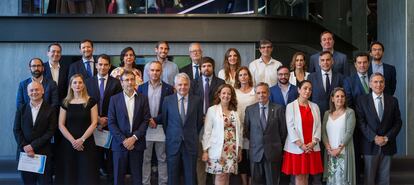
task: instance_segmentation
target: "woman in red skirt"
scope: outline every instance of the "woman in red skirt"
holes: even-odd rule
[[[309,174],[313,175],[318,174],[323,172],[323,167],[321,158],[319,142],[321,139],[321,124],[319,107],[314,103],[308,100],[311,95],[312,89],[311,81],[305,80],[298,84],[299,98],[286,106],[286,121],[288,132],[288,136],[285,143],[284,150],[284,158],[282,168],[282,172],[288,175],[294,175],[295,179],[296,185],[304,185],[308,184],[308,176]]]

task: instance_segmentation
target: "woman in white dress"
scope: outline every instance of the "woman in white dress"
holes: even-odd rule
[[[307,71],[307,65],[305,55],[303,52],[296,52],[293,56],[290,64],[290,68],[291,72],[290,74],[289,83],[295,85],[296,87],[298,83],[304,80],[306,80],[309,74]]]
[[[253,104],[257,102],[257,101],[254,89],[253,84],[252,76],[248,68],[243,66],[237,70],[236,75],[235,83],[234,85],[238,103],[237,110],[239,114],[241,123],[244,127],[244,121],[245,111],[246,107]],[[249,185],[250,181],[248,176],[250,176],[250,166],[248,155],[249,144],[249,140],[247,139],[245,134],[243,134],[242,160],[239,164],[239,172],[241,176],[242,181],[242,185]]]
[[[326,111],[324,116],[322,128],[322,139],[326,149],[324,157],[324,178],[328,185],[352,185],[356,184],[353,138],[353,133],[355,126],[355,115],[354,111],[346,106],[346,97],[344,89],[338,87],[333,90],[331,94],[330,110]]]
[[[224,80],[225,80],[226,84],[230,84],[230,85],[234,86],[236,74],[236,72],[240,66],[241,64],[241,59],[240,54],[237,49],[233,48],[229,48],[225,54],[223,65],[224,63],[223,69],[220,70],[218,74],[218,77]]]

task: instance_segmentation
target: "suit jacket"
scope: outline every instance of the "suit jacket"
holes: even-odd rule
[[[68,78],[69,66],[61,64],[60,62],[59,75],[59,76],[57,84],[59,100],[59,104],[60,106],[62,102],[65,97],[66,97],[68,88]],[[53,79],[51,71],[49,62],[45,62],[44,65],[44,72],[43,76],[49,80],[52,81]]]
[[[209,108],[205,118],[204,128],[204,132],[202,140],[203,150],[208,150],[208,154],[210,159],[220,159],[222,155],[224,142],[225,142],[224,137],[224,120],[222,108],[220,104],[214,105]],[[231,111],[228,119],[235,124],[236,154],[238,154],[238,150],[242,148],[243,142],[243,128],[240,122],[240,119],[237,111]]]
[[[209,98],[209,104],[210,106],[213,105],[214,100],[214,96],[217,90],[220,85],[225,84],[225,81],[213,75],[211,79],[211,82],[209,86],[209,90],[208,94]],[[201,75],[198,80],[199,81],[193,81],[193,85],[191,87],[193,94],[197,95],[198,96],[204,100],[204,91],[203,78]],[[203,105],[203,104],[204,103],[200,104]],[[201,107],[203,107],[202,105]]]
[[[344,54],[338,51],[334,51],[333,54],[333,61],[334,59],[333,67],[333,71],[339,73],[343,74],[341,75],[349,76],[350,74],[350,68],[347,60],[347,56]],[[308,72],[311,72],[309,73],[320,71],[321,69],[319,65],[319,56],[321,52],[320,52],[313,54],[310,58],[310,60]]]
[[[380,148],[383,155],[391,155],[395,154],[397,150],[396,143],[396,138],[401,128],[402,124],[398,101],[396,98],[390,95],[383,93],[384,103],[384,109],[382,121],[380,120],[376,111],[373,98],[371,93],[369,94],[360,96],[358,99],[356,108],[357,120],[357,124],[363,136],[360,141],[361,149],[362,154],[367,155],[374,155],[378,154],[379,146],[375,144],[374,139],[376,135],[381,136],[388,136],[388,143]]]
[[[130,130],[130,126],[129,119],[124,96],[124,91],[111,97],[109,106],[108,115],[108,126],[113,138],[111,145],[111,149],[118,152],[123,151],[128,151],[122,144],[125,139],[130,137],[134,135],[138,138],[134,145],[134,151],[144,151],[146,148],[146,142],[145,137],[148,124],[149,120],[151,117],[148,103],[148,99],[143,95],[139,94],[135,94],[135,98],[134,113],[132,127],[132,133]]]
[[[321,71],[316,71],[318,72],[311,73],[308,78],[309,82],[310,80],[312,84],[312,91],[311,100],[319,106],[320,112],[321,113],[323,114],[325,111],[329,109],[330,94],[325,92],[325,90],[323,84],[323,80]],[[349,85],[345,83],[345,78],[342,74],[338,73],[332,72],[332,79],[330,79],[331,83],[330,84],[330,91],[328,92],[332,92],[334,88],[339,87],[340,87],[344,88],[346,92],[349,92]],[[323,117],[323,115],[320,115],[320,117]],[[347,97],[349,97],[348,94]]]
[[[170,95],[174,93],[174,90],[172,86],[167,83],[163,81],[161,81],[162,85],[161,90],[161,96],[159,108],[157,117],[155,117],[153,118],[157,124],[162,124],[162,107],[163,101],[165,97]],[[148,91],[149,81],[146,82],[138,87],[138,92],[146,96],[148,96]]]
[[[282,107],[286,107],[286,105],[295,100],[298,96],[298,92],[297,87],[291,84],[290,85],[290,86],[287,93],[288,94],[287,103],[285,103],[282,92],[278,84],[277,84],[270,88],[270,102],[272,102],[284,106]]]
[[[287,136],[286,122],[285,117],[285,111],[283,106],[279,105],[269,102],[268,107],[267,125],[266,128],[262,128],[262,124],[260,122],[260,107],[259,103],[256,103],[247,107],[245,113],[245,117],[244,121],[247,137],[250,141],[250,156],[251,160],[255,162],[260,162],[264,156],[268,161],[277,162],[282,160],[283,145]]]
[[[40,108],[36,119],[34,125],[33,122],[32,113],[31,111],[30,102],[24,104],[17,109],[15,116],[14,126],[13,130],[15,138],[17,145],[17,159],[20,152],[24,152],[23,147],[30,144],[34,150],[35,153],[38,154],[47,155],[49,158],[52,154],[50,140],[54,134],[57,127],[57,116],[55,108],[47,104],[47,102],[43,102]]]
[[[179,71],[181,73],[186,73],[190,78],[192,82],[194,80],[193,73],[193,69],[192,62],[190,62],[190,64],[181,68]],[[201,71],[199,70],[200,78],[201,76]]]
[[[359,74],[354,74],[347,78],[346,79],[348,82],[350,88],[349,89],[350,92],[348,94],[352,95],[351,96],[347,96],[347,101],[352,103],[351,107],[354,108],[355,108],[357,101],[358,97],[366,94],[364,88],[358,75]],[[369,85],[368,83],[367,85]],[[368,79],[368,76],[367,77]]]
[[[298,100],[296,100],[287,105],[286,110],[286,122],[288,133],[286,142],[284,146],[284,150],[290,153],[297,154],[302,154],[303,150],[298,147],[295,143],[298,140],[304,142],[304,139],[302,127],[302,119],[300,111],[299,104]],[[312,102],[308,101],[312,113],[313,119],[313,123],[312,138],[313,140],[317,139],[317,140],[321,141],[321,120],[320,113],[318,105]],[[320,151],[319,141],[314,147],[314,151]]]
[[[396,88],[397,81],[396,78],[396,70],[394,66],[389,64],[383,63],[383,67],[385,82],[385,86],[384,93],[388,94],[389,95],[394,95]],[[368,71],[368,76],[371,76],[372,72],[372,65],[370,65]]]
[[[119,93],[122,92],[122,87],[119,80],[112,77],[108,75],[108,77],[104,92],[104,96],[103,101],[101,106],[100,103],[100,94],[98,82],[99,80],[97,76],[87,79],[85,83],[88,91],[88,94],[96,100],[97,100],[98,104],[98,111],[99,115],[103,117],[107,117],[110,98],[114,95]]]
[[[90,78],[87,73],[87,71],[84,64],[82,59],[80,60],[75,62],[71,64],[69,68],[68,81],[69,82],[71,77],[75,74],[81,74],[85,80],[89,78]],[[93,75],[94,77],[97,73],[96,66],[95,68],[97,59],[94,58],[94,66],[92,70],[94,75]]]
[[[43,78],[42,83],[44,90],[43,101],[54,107],[58,107],[60,104],[59,100],[58,91],[56,83],[52,80],[48,80],[47,78]],[[27,86],[32,82],[32,77],[27,79],[20,82],[17,94],[16,101],[16,107],[19,107],[26,103],[30,102],[30,98],[29,98],[27,90]]]
[[[176,93],[173,94],[164,98],[162,115],[163,121],[163,128],[166,135],[166,152],[167,156],[174,155],[179,152],[181,144],[184,144],[187,151],[191,154],[196,155],[198,150],[199,137],[199,133],[202,127],[203,123],[203,109],[201,105],[202,103],[202,99],[196,95],[188,94],[188,102],[185,122],[183,123],[180,117],[178,105],[179,101]]]

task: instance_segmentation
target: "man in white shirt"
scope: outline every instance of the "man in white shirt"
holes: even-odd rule
[[[278,67],[282,66],[282,63],[272,58],[271,53],[272,55],[273,47],[272,43],[268,40],[261,40],[259,50],[261,54],[260,58],[253,61],[249,64],[249,69],[252,75],[254,84],[259,84],[257,83],[263,82],[267,83],[270,87],[275,85],[277,82],[277,75],[276,70],[277,72]]]

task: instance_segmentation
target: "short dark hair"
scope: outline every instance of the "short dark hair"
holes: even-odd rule
[[[369,82],[371,82],[372,78],[376,77],[377,76],[381,76],[383,80],[385,80],[384,75],[378,72],[376,72],[372,74],[371,75],[369,79]]]
[[[215,63],[214,59],[213,59],[210,57],[203,57],[200,65],[200,68],[203,64],[208,63],[212,64],[213,68],[214,71]]]
[[[268,84],[264,82],[259,82],[255,87],[255,93],[257,89],[257,88],[261,86],[267,87],[266,88],[267,90],[270,94],[270,88]]]
[[[94,45],[92,40],[86,39],[82,40],[79,44],[79,48],[81,48],[81,44],[86,43],[84,42],[89,42],[91,45],[93,49],[93,45]]]
[[[101,58],[107,60],[109,63],[110,65],[111,63],[110,57],[106,54],[102,54],[100,55],[99,55],[97,59],[99,60],[99,58]]]
[[[29,60],[29,67],[31,67],[31,62],[34,60],[39,60],[40,61],[42,66],[44,67],[44,65],[43,61],[39,58],[36,57]]]
[[[273,45],[271,41],[266,39],[261,39],[263,40],[260,40],[259,45],[259,47],[262,45],[270,44],[273,48]]]
[[[136,59],[136,55],[135,52],[132,47],[128,47],[124,48],[121,52],[120,57],[121,62],[120,65],[122,67],[125,65],[124,60],[123,62],[125,56],[128,51],[132,51],[134,56],[135,56]],[[134,61],[133,66],[133,68],[136,68],[136,65]]]
[[[323,35],[326,34],[331,34],[332,35],[332,39],[335,40],[334,35],[331,31],[326,30],[324,31],[320,34],[320,40],[321,40]]]
[[[329,51],[324,51],[320,52],[319,56],[324,56],[322,55],[328,54],[332,57],[330,58],[333,58],[333,56],[331,52]]]
[[[123,74],[120,76],[120,80],[123,81],[124,77],[125,76],[130,75],[134,76],[134,80],[135,78],[135,74],[133,72],[129,71],[127,71],[125,70]]]
[[[279,66],[277,69],[277,72],[280,72],[278,71],[284,68],[288,70],[289,72],[289,68],[287,66],[281,65],[283,66]]]
[[[369,56],[370,57],[368,53],[364,52],[361,52],[357,53],[354,57],[354,63],[355,63],[357,58],[360,57],[366,57],[367,59],[368,60],[369,60]]]
[[[156,48],[160,47],[159,46],[159,45],[164,44],[166,44],[168,48],[170,48],[169,45],[170,44],[166,41],[161,41],[157,42],[157,43],[155,47]]]
[[[49,52],[52,46],[56,46],[60,48],[61,51],[62,49],[62,48],[60,44],[56,42],[54,43],[53,43],[49,45],[48,46],[48,50]]]
[[[304,80],[300,82],[297,84],[298,89],[302,89],[300,88],[306,83],[310,83],[312,85],[311,81],[307,80]]]
[[[372,47],[375,45],[380,45],[384,53],[385,49],[384,46],[381,42],[377,41],[372,41],[374,42],[371,42],[369,50],[371,52],[372,51]]]

